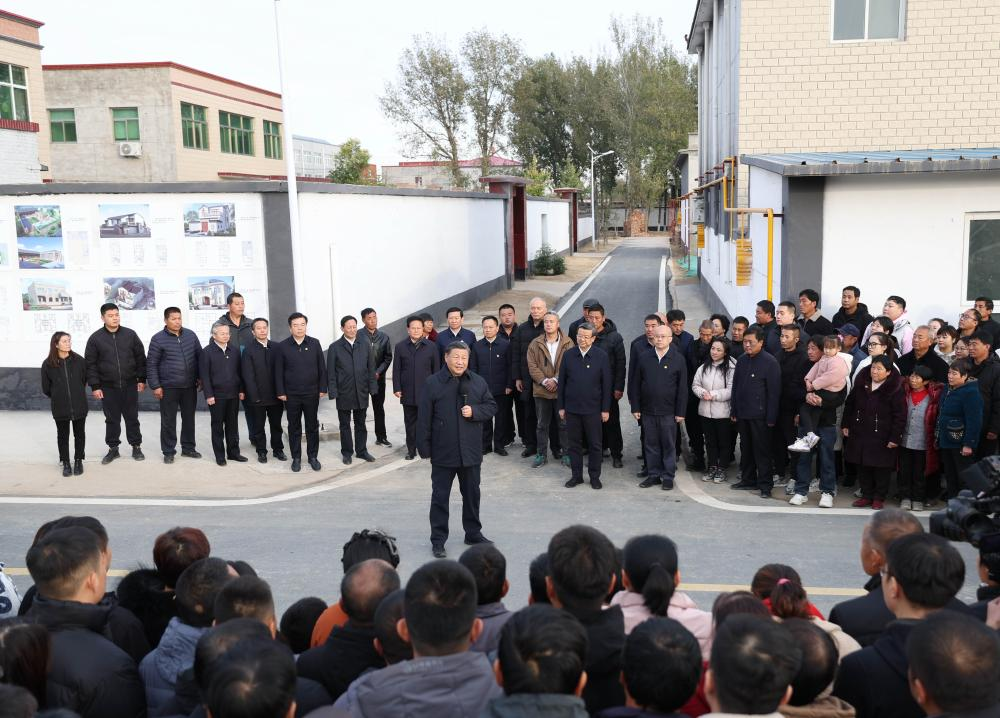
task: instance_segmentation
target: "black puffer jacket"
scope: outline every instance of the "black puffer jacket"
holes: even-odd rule
[[[172,334],[166,328],[153,336],[150,342],[147,365],[148,382],[151,389],[184,388],[194,387],[199,377],[199,367],[202,350],[201,345],[196,334],[188,328],[182,328],[180,334]]]
[[[85,351],[88,383],[94,391],[106,386],[122,388],[128,385],[146,381],[146,360],[145,351],[142,341],[132,329],[120,326],[116,332],[111,332],[102,326],[89,337]]]
[[[171,590],[167,590],[166,584],[155,569],[138,569],[131,572],[120,581],[116,590],[119,606],[132,612],[141,623],[147,640],[150,646],[157,646],[168,623],[176,614],[175,593]]]
[[[43,394],[51,400],[51,410],[55,420],[71,420],[85,418],[88,412],[86,388],[86,372],[85,359],[72,351],[69,356],[57,366],[52,366],[47,359],[41,367],[41,382]]]

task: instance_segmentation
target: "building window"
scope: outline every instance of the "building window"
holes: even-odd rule
[[[903,39],[906,0],[833,0],[832,19],[832,40],[837,41],[851,41],[884,39],[899,40]]]
[[[1000,297],[1000,213],[967,215],[967,247],[965,269],[964,293],[963,300],[972,304],[977,296]]]
[[[205,107],[181,102],[181,109],[183,147],[204,150],[209,150],[207,117]]]
[[[114,141],[138,141],[140,137],[138,113],[137,108],[112,108]]]
[[[248,155],[254,155],[253,140],[253,118],[232,113],[219,111],[221,150],[225,153]]]
[[[422,176],[416,176],[414,179],[414,185],[418,187],[422,187],[423,185],[423,180]]]
[[[266,120],[263,121],[264,139],[264,150],[266,158],[277,159],[282,159],[282,153],[280,129],[281,127],[280,123]]]
[[[75,121],[75,111],[72,109],[50,109],[49,113],[51,137],[51,142],[76,142],[77,140]]]
[[[0,119],[23,121],[30,121],[29,113],[26,74],[26,68],[4,63],[0,63]]]

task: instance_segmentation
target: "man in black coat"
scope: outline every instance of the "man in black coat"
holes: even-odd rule
[[[976,452],[977,458],[981,459],[997,453],[998,439],[1000,432],[1000,359],[993,350],[992,338],[988,331],[979,330],[967,339],[971,363],[968,376],[976,379],[983,402],[983,417],[981,437]]]
[[[525,406],[521,400],[520,393],[513,385],[515,377],[513,373],[513,334],[517,330],[516,311],[513,305],[506,303],[499,306],[498,313],[500,324],[499,335],[511,342],[511,349],[509,353],[511,368],[511,384],[512,392],[510,396],[512,405],[505,421],[507,433],[502,442],[505,447],[512,443],[517,435],[523,436],[525,420],[524,416]]]
[[[358,458],[372,463],[376,459],[367,451],[367,431],[365,421],[370,394],[377,392],[377,386],[374,374],[374,359],[368,343],[359,339],[356,317],[348,315],[342,318],[340,323],[342,334],[341,338],[330,344],[327,354],[327,372],[329,384],[328,398],[337,402],[342,458],[344,465],[352,463],[352,453],[356,452]],[[351,425],[353,414],[354,432],[352,442]]]
[[[147,377],[149,386],[160,403],[161,432],[160,441],[165,463],[173,463],[177,445],[176,421],[179,408],[182,424],[180,439],[182,457],[200,458],[201,454],[195,450],[195,413],[197,402],[197,389],[200,384],[199,370],[202,347],[196,333],[183,327],[181,311],[178,307],[169,307],[164,310],[165,325],[163,331],[154,334],[150,341],[147,359]]]
[[[511,347],[512,374],[516,390],[520,396],[520,401],[524,402],[524,422],[521,430],[524,446],[521,456],[526,458],[537,454],[537,427],[538,419],[532,390],[533,384],[527,364],[527,356],[528,348],[534,339],[544,333],[543,318],[547,311],[547,304],[543,299],[536,297],[529,302],[529,318],[517,327],[512,334]],[[558,427],[554,427],[554,431],[558,434]]]
[[[105,440],[109,448],[101,464],[107,464],[119,457],[122,418],[124,417],[127,441],[132,447],[132,457],[137,461],[145,458],[141,449],[142,439],[138,414],[138,394],[145,389],[146,373],[145,349],[137,334],[131,329],[121,326],[119,309],[116,304],[108,302],[101,306],[103,326],[92,334],[87,341],[85,352],[87,379],[95,399],[101,400],[106,422]]]
[[[992,346],[994,350],[1000,346],[1000,324],[993,317],[994,302],[991,298],[984,296],[975,298],[974,309],[979,312],[982,319],[978,327],[979,331],[986,331],[993,337]]]
[[[265,421],[270,430],[271,438],[270,444],[275,459],[286,461],[282,436],[283,431],[281,420],[284,409],[283,403],[278,400],[275,389],[274,372],[277,344],[269,340],[269,321],[264,318],[258,318],[252,321],[254,340],[245,346],[241,358],[241,368],[243,376],[246,399],[245,404],[254,415],[253,422],[255,432],[250,439],[257,452],[259,463],[267,463],[267,445],[265,431]]]
[[[787,447],[796,440],[796,424],[795,419],[806,396],[805,377],[812,365],[800,341],[801,329],[796,323],[780,327],[781,352],[776,356],[779,365],[781,380],[781,389],[777,421],[773,433],[773,475],[776,480],[783,480],[790,465]],[[794,477],[794,464],[790,473]]]
[[[925,366],[931,371],[933,380],[946,385],[949,365],[934,349],[936,343],[927,325],[917,326],[913,334],[911,351],[899,357],[896,363],[901,375],[905,377],[911,375],[916,366]]]
[[[386,390],[386,382],[385,375],[392,363],[393,356],[391,340],[386,333],[378,329],[378,319],[376,311],[369,307],[362,310],[361,317],[365,330],[360,332],[359,336],[367,342],[371,353],[377,390],[371,394],[371,401],[374,417],[376,444],[391,447],[392,445],[387,438],[384,405]]]
[[[315,472],[323,468],[318,460],[319,438],[318,408],[320,399],[326,396],[329,382],[321,345],[318,340],[307,335],[308,319],[304,314],[295,311],[288,319],[290,336],[278,344],[275,359],[275,389],[279,399],[285,403],[288,420],[288,432],[292,461],[291,470],[296,472],[301,470],[301,441],[303,417],[305,425],[308,463]]]
[[[469,347],[462,342],[453,342],[445,352],[445,366],[425,381],[418,412],[417,447],[421,457],[430,459],[432,466],[432,492],[430,514],[432,552],[436,558],[445,558],[444,546],[449,534],[449,499],[452,485],[457,475],[463,500],[462,521],[466,544],[487,543],[479,517],[480,491],[480,471],[482,460],[482,422],[492,419],[498,408],[486,382],[477,374],[468,371]]]
[[[643,452],[646,458],[648,475],[639,485],[642,489],[660,484],[663,490],[673,489],[676,470],[676,453],[674,443],[676,436],[676,426],[683,421],[688,401],[689,385],[686,360],[672,343],[673,335],[667,325],[657,325],[652,330],[653,348],[638,354],[630,375],[629,388],[629,400],[633,416],[643,424],[644,440]]]
[[[417,451],[416,430],[420,400],[423,393],[426,379],[440,369],[440,355],[435,344],[424,337],[423,320],[417,316],[411,316],[406,319],[408,337],[396,345],[393,362],[393,388],[394,396],[399,399],[403,409],[406,447],[407,446],[406,460],[413,460],[416,456]]]
[[[858,328],[859,336],[863,336],[866,330],[873,320],[865,303],[859,303],[860,291],[857,287],[850,285],[843,288],[842,293],[841,307],[834,315],[831,322],[834,328],[837,329],[849,323]]]
[[[510,342],[500,334],[498,319],[490,314],[482,320],[484,338],[479,340],[471,347],[470,360],[470,369],[480,375],[487,383],[498,407],[494,420],[483,421],[483,454],[493,451],[499,455],[506,456],[505,442],[513,431],[509,424],[511,420],[512,388]]]
[[[39,593],[27,615],[28,619],[46,626],[51,637],[51,656],[46,686],[46,708],[63,708],[76,712],[83,718],[105,718],[112,716],[138,718],[146,716],[145,691],[135,661],[107,638],[110,606],[99,605],[105,594],[107,572],[97,535],[88,529],[78,526],[51,530],[27,552],[27,565]]]
[[[612,396],[608,420],[601,425],[602,445],[605,449],[610,451],[614,468],[623,468],[623,439],[622,435],[619,402],[624,395],[626,376],[626,361],[624,341],[621,335],[606,316],[604,307],[598,303],[594,303],[589,309],[590,322],[594,328],[593,339],[594,346],[604,351],[608,356],[611,372],[611,380]]]
[[[227,458],[239,462],[247,462],[247,458],[240,453],[238,424],[239,402],[245,398],[242,386],[241,357],[239,347],[231,340],[229,325],[218,320],[212,327],[212,338],[201,354],[200,371],[203,392],[210,410],[212,443],[217,465],[226,466]]]
[[[569,489],[583,483],[583,464],[582,449],[585,440],[588,449],[588,475],[592,489],[602,489],[602,484],[600,480],[602,456],[601,424],[609,421],[611,414],[613,384],[611,364],[607,353],[595,345],[596,327],[589,322],[584,322],[577,327],[577,346],[566,351],[560,364],[557,385],[557,409],[560,417],[566,424],[571,472],[571,478],[564,484]]]
[[[780,351],[779,332],[779,326],[775,318],[776,310],[774,303],[766,299],[758,302],[755,309],[755,323],[751,327],[755,326],[761,328],[764,332],[763,336],[764,346],[765,350],[773,356],[776,356]]]
[[[772,471],[773,456],[771,435],[777,419],[781,386],[780,368],[776,359],[765,349],[763,328],[751,326],[744,335],[744,354],[738,359],[733,375],[731,409],[733,421],[737,423],[741,444],[740,481],[729,488],[739,490],[759,490],[761,498],[770,498],[773,484]]]
[[[653,332],[656,326],[663,325],[665,321],[658,315],[654,313],[646,316],[644,322],[644,334],[637,337],[631,342],[629,349],[629,357],[627,367],[627,386],[631,386],[633,372],[637,370],[639,357],[644,352],[653,350]],[[637,421],[640,429],[640,457],[642,464],[636,475],[640,478],[648,478],[647,461],[645,454],[645,435],[641,419]]]
[[[804,289],[798,294],[800,315],[796,321],[808,338],[817,335],[828,336],[836,333],[834,325],[819,312],[819,294],[813,289]]]
[[[448,346],[456,341],[463,341],[470,347],[475,343],[476,339],[475,335],[471,330],[464,328],[464,311],[458,307],[449,307],[446,312],[447,328],[442,330],[438,335],[435,341],[438,347],[442,361]]]

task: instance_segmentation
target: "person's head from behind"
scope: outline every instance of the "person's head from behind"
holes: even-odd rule
[[[205,705],[207,718],[290,718],[295,715],[296,668],[294,658],[288,648],[276,642],[252,639],[237,644],[227,653],[221,665],[212,672]]]
[[[540,604],[527,607],[515,613],[502,629],[494,668],[498,682],[507,695],[526,694],[545,694],[580,695],[586,684],[585,666],[588,642],[586,631],[580,622],[567,612],[548,605]]]
[[[474,576],[463,566],[455,561],[437,560],[422,565],[410,578],[405,587],[404,616],[397,628],[401,637],[412,645],[415,656],[442,656],[465,652],[482,632],[482,621],[476,617],[477,597]]]
[[[176,527],[159,535],[155,541],[153,551],[153,560],[157,571],[168,588],[173,588],[182,572],[193,563],[209,556],[211,549],[208,539],[200,529],[189,527]]]
[[[781,624],[786,628],[801,651],[802,657],[801,664],[792,681],[792,695],[788,703],[793,706],[805,706],[811,704],[833,683],[839,663],[839,654],[836,644],[829,634],[809,620],[801,618],[789,618]]]
[[[917,624],[908,637],[906,651],[909,668],[910,690],[915,700],[928,715],[974,712],[994,708],[1000,701],[1000,636],[976,618],[953,611],[940,611]]]
[[[509,590],[509,583],[506,577],[506,560],[502,553],[492,544],[477,544],[466,550],[459,558],[459,563],[466,567],[475,578],[477,590],[478,602],[480,606],[500,602]]]
[[[368,559],[354,566],[346,573],[341,582],[341,594],[340,605],[352,623],[358,626],[371,626],[375,619],[376,610],[384,598],[400,588],[401,584],[398,572],[387,562],[380,559]]]
[[[808,598],[799,575],[793,568],[782,564],[767,564],[757,571],[751,583],[751,590],[754,595],[769,602],[772,615],[782,618],[807,618],[811,615]]]
[[[401,637],[397,629],[399,622],[404,616],[405,593],[403,589],[398,589],[386,596],[379,604],[375,612],[374,623],[375,638],[374,645],[376,652],[384,658],[387,665],[392,665],[403,660],[413,659],[413,650],[411,645]]]
[[[573,525],[560,531],[553,536],[548,546],[549,572],[547,579],[547,592],[551,603],[557,607],[565,608],[572,613],[597,611],[616,583],[616,573],[619,569],[614,545],[603,533],[589,526]]]
[[[922,524],[912,513],[894,508],[887,508],[876,512],[863,530],[861,543],[860,558],[865,573],[870,576],[877,576],[885,563],[885,557],[891,543],[902,536],[924,532]]]
[[[706,676],[705,693],[713,712],[753,715],[773,713],[790,698],[792,681],[798,672],[802,659],[801,651],[791,635],[783,626],[770,619],[751,616],[733,616],[716,632],[712,647],[709,672]]]
[[[203,701],[207,698],[212,672],[221,665],[225,656],[234,645],[245,640],[270,641],[270,631],[258,620],[247,618],[237,618],[223,624],[213,627],[198,639],[195,649],[193,667],[193,676]]]
[[[210,627],[214,620],[214,608],[217,595],[226,584],[235,578],[230,566],[223,559],[210,557],[192,563],[179,577],[175,588],[178,619],[182,622],[192,627]]]
[[[528,600],[529,605],[539,603],[549,604],[549,600],[547,591],[546,580],[549,571],[548,552],[544,552],[535,557],[529,566],[529,578],[530,594]]]
[[[679,579],[677,548],[673,541],[665,536],[651,534],[633,537],[625,544],[623,558],[624,582],[626,590],[641,594],[647,609],[655,616],[666,616],[669,605]]]
[[[213,607],[214,624],[221,624],[233,619],[241,617],[255,619],[267,626],[273,637],[277,634],[274,600],[270,587],[266,581],[254,576],[241,576],[225,583],[216,596]]]
[[[51,529],[27,551],[26,563],[39,595],[50,600],[71,601],[96,605],[104,597],[106,589],[107,569],[103,561],[98,537],[92,530],[79,526]]]
[[[39,704],[35,696],[25,688],[12,684],[0,683],[0,717],[5,718],[33,718],[36,714]]]
[[[921,533],[901,537],[894,541],[888,549],[883,575],[883,589],[886,606],[898,619],[909,618],[922,618],[931,612],[942,608],[953,599],[963,585],[965,576],[965,565],[961,556],[951,543],[942,537],[931,534]]]
[[[627,637],[622,656],[622,679],[626,692],[627,705],[649,712],[672,714],[687,702],[695,692],[701,675],[702,655],[698,641],[689,630],[672,618],[654,617],[639,624]]]
[[[398,567],[400,558],[395,538],[378,529],[364,529],[354,533],[348,542],[344,544],[342,558],[342,566],[345,574],[355,565],[369,559],[381,559],[387,562],[394,568]]]
[[[721,593],[716,597],[712,607],[713,628],[717,632],[726,620],[732,616],[739,615],[751,615],[766,618],[771,618],[770,611],[762,600],[749,591],[739,591]]]
[[[97,518],[90,516],[71,516],[67,515],[45,523],[36,532],[33,543],[37,542],[50,531],[63,528],[80,527],[90,530],[96,535],[102,556],[103,567],[106,571],[110,566],[112,557],[108,534],[105,527]]]
[[[0,621],[0,683],[11,684],[25,688],[35,697],[39,704],[44,705],[46,697],[47,676],[51,651],[50,636],[45,626],[35,623],[29,623],[22,619],[13,618]]]
[[[309,649],[314,628],[320,616],[327,608],[326,602],[318,597],[307,597],[298,600],[288,607],[282,615],[279,624],[279,636],[291,649],[295,654],[299,654]]]

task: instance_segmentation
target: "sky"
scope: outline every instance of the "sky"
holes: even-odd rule
[[[684,35],[689,31],[696,0],[620,0],[615,3],[586,0],[570,3],[511,0],[501,3],[464,0],[370,0],[339,2],[328,0],[279,0],[285,76],[285,102],[293,133],[339,142],[357,136],[379,166],[403,159],[396,129],[382,114],[377,100],[387,82],[395,78],[399,56],[416,34],[430,33],[443,37],[456,51],[464,33],[481,28],[515,37],[529,57],[551,53],[564,60],[576,55],[592,58],[610,52],[609,22],[612,14],[626,18],[636,15],[661,20],[666,39],[685,54]],[[44,64],[159,61],[172,61],[271,90],[280,91],[273,0],[102,0],[88,3],[77,0],[0,0],[0,8],[46,23],[40,30]]]

